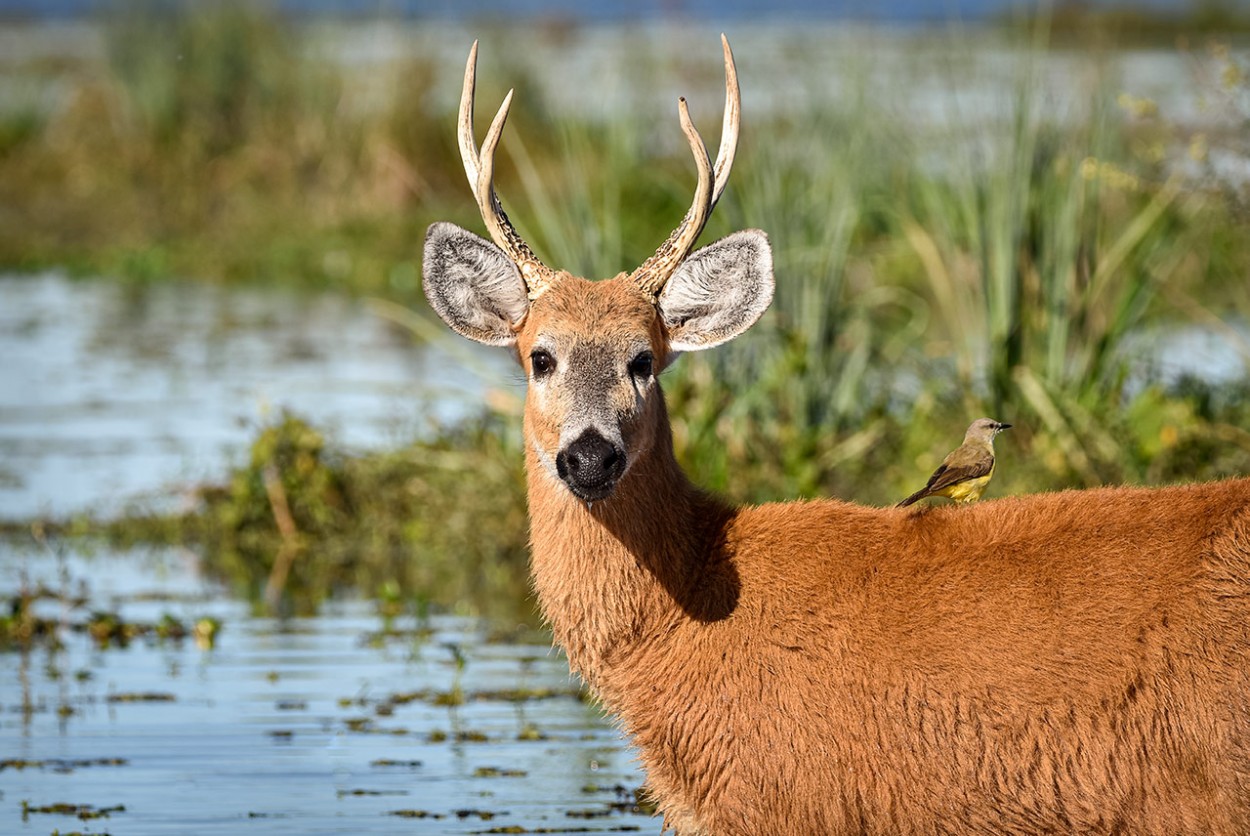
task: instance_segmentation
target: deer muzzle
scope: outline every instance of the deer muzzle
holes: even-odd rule
[[[556,455],[557,474],[566,484],[574,495],[588,503],[608,498],[626,468],[627,459],[625,451],[605,439],[597,430],[588,429]]]

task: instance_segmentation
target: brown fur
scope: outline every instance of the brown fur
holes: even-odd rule
[[[960,508],[878,509],[832,500],[732,508],[694,488],[676,465],[664,402],[657,389],[625,434],[634,460],[610,498],[587,506],[541,464],[538,448],[550,450],[561,419],[558,405],[537,403],[531,390],[525,417],[534,584],[559,645],[639,746],[649,785],[671,826],[683,834],[1232,834],[1250,832],[1250,480],[1157,489],[1112,488],[1003,499]],[[646,334],[662,366],[668,348],[654,312],[617,281],[593,283],[565,280],[534,303],[517,336],[523,363],[539,333],[608,341]]]

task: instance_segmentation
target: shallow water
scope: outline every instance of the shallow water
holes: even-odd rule
[[[181,487],[221,477],[262,423],[285,408],[294,410],[350,448],[381,447],[410,439],[434,421],[450,421],[480,406],[486,387],[513,386],[506,354],[476,349],[464,339],[444,345],[414,342],[411,334],[373,313],[366,302],[329,294],[300,294],[271,289],[235,288],[171,281],[149,286],[73,279],[51,272],[34,276],[0,276],[0,461],[0,519],[114,510],[119,501],[141,494],[159,494],[176,500]]]
[[[201,650],[194,641],[136,639],[127,646],[101,649],[84,633],[62,629],[64,648],[0,654],[0,833],[49,833],[55,829],[134,834],[482,833],[495,832],[658,832],[658,820],[628,810],[641,779],[629,749],[596,708],[580,699],[564,659],[541,637],[523,632],[501,635],[462,618],[398,619],[389,635],[379,636],[383,621],[364,603],[332,604],[317,618],[280,620],[254,617],[199,579],[188,555],[96,555],[88,559],[5,547],[0,553],[0,588],[11,594],[22,582],[76,590],[77,578],[91,577],[91,607],[110,607],[128,621],[155,622],[166,612],[187,623],[210,613],[224,623],[215,648]],[[81,821],[72,813],[22,812],[61,803],[109,812],[107,818]],[[62,612],[68,623],[83,622],[90,607]],[[447,696],[458,691],[465,696],[460,706],[439,705]],[[61,605],[48,601],[45,615],[62,614]]]

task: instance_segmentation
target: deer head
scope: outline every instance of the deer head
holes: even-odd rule
[[[606,499],[667,428],[662,396],[655,377],[681,352],[710,348],[745,332],[770,305],[774,285],[768,237],[759,229],[738,232],[696,251],[690,252],[726,185],[736,149],[740,117],[740,97],[731,48],[722,35],[727,90],[721,143],[714,166],[681,98],[679,119],[697,165],[698,182],[691,208],[669,238],[634,272],[594,283],[544,265],[521,238],[503,210],[493,186],[493,159],[511,103],[512,91],[505,98],[479,151],[474,137],[473,114],[477,44],[469,51],[459,115],[459,143],[466,173],[493,243],[450,223],[433,223],[425,239],[423,271],[425,293],[432,307],[455,332],[484,344],[513,346],[528,377],[525,424],[527,442],[543,469],[586,503]]]

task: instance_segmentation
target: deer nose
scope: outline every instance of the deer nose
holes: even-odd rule
[[[584,432],[556,456],[557,473],[575,495],[586,501],[593,501],[605,498],[610,494],[616,482],[624,472],[626,464],[625,453],[603,437],[598,431],[591,429]]]

